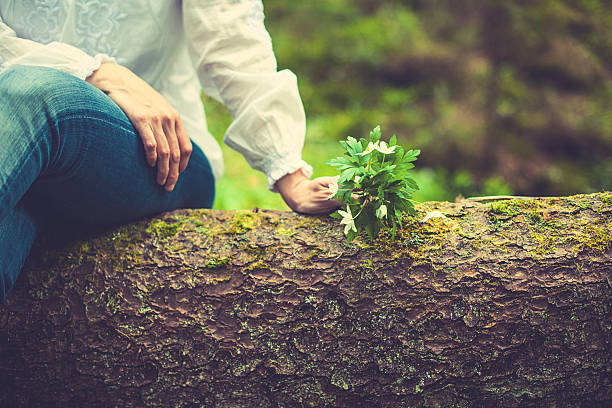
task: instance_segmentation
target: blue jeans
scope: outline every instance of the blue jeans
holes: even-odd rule
[[[88,83],[70,75],[53,69],[38,67],[14,67],[0,74],[0,303],[15,282],[36,237],[50,220],[58,218],[67,223],[64,227],[77,232],[113,226],[178,208],[211,208],[214,198],[214,180],[210,164],[201,150],[195,144],[187,169],[181,174],[173,191],[168,193],[156,183],[156,169],[147,164],[141,140],[123,111],[105,94]]]

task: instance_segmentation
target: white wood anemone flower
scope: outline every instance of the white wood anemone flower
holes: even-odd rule
[[[333,182],[328,185],[328,188],[330,192],[330,195],[328,196],[328,200],[332,198],[337,194],[338,190],[338,186],[337,182]]]
[[[367,149],[362,152],[356,154],[362,156],[370,153],[374,151],[375,150],[386,155],[389,154],[393,153],[394,151],[397,147],[396,145],[392,146],[388,146],[386,142],[382,141],[378,141],[374,142],[369,142]]]
[[[393,153],[397,146],[387,146],[386,142],[382,141],[376,146],[374,148],[381,153],[385,154],[385,155]]]
[[[376,214],[377,218],[382,219],[383,217],[387,217],[387,208],[385,204],[383,204],[376,210]]]
[[[377,141],[376,143],[370,142],[369,143],[367,147],[363,152],[357,153],[355,154],[362,156],[370,153],[375,150],[378,150],[378,146],[379,142]]]
[[[342,216],[341,224],[346,224],[344,231],[344,234],[347,235],[349,230],[354,230],[352,231],[357,232],[353,217],[351,213],[350,207],[347,204],[347,211],[338,210],[338,214]]]

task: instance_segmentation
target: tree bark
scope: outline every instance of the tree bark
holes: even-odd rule
[[[589,195],[545,199],[421,204],[418,217],[405,219],[404,228],[393,241],[385,230],[373,243],[361,238],[347,244],[337,220],[272,211],[179,210],[121,228],[61,250],[36,249],[4,305],[0,305],[0,407],[378,407],[609,406],[612,401],[612,192]],[[440,210],[448,217],[418,222],[427,211]]]

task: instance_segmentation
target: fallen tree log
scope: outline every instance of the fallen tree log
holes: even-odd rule
[[[604,193],[561,198],[452,203],[426,203],[417,207],[420,216],[409,219],[393,243],[385,232],[375,241],[358,240],[347,244],[336,220],[271,211],[180,210],[121,228],[61,251],[36,249],[5,304],[0,306],[0,407],[62,407],[366,407],[609,406],[612,401],[612,193]],[[417,220],[434,208],[447,216],[422,223]]]

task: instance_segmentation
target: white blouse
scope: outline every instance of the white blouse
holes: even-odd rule
[[[251,166],[267,174],[269,188],[273,189],[276,181],[286,174],[301,169],[310,178],[313,169],[300,158],[305,134],[305,115],[299,94],[295,75],[289,70],[278,71],[269,35],[264,26],[263,4],[258,0],[0,0],[0,72],[12,65],[34,65],[52,67],[84,79],[97,69],[102,61],[113,60],[129,68],[162,94],[180,114],[189,135],[205,153],[217,178],[223,173],[223,163],[220,147],[208,131],[200,98],[201,87],[210,96],[221,101],[233,115],[234,120],[225,135],[224,142],[242,154]]]

